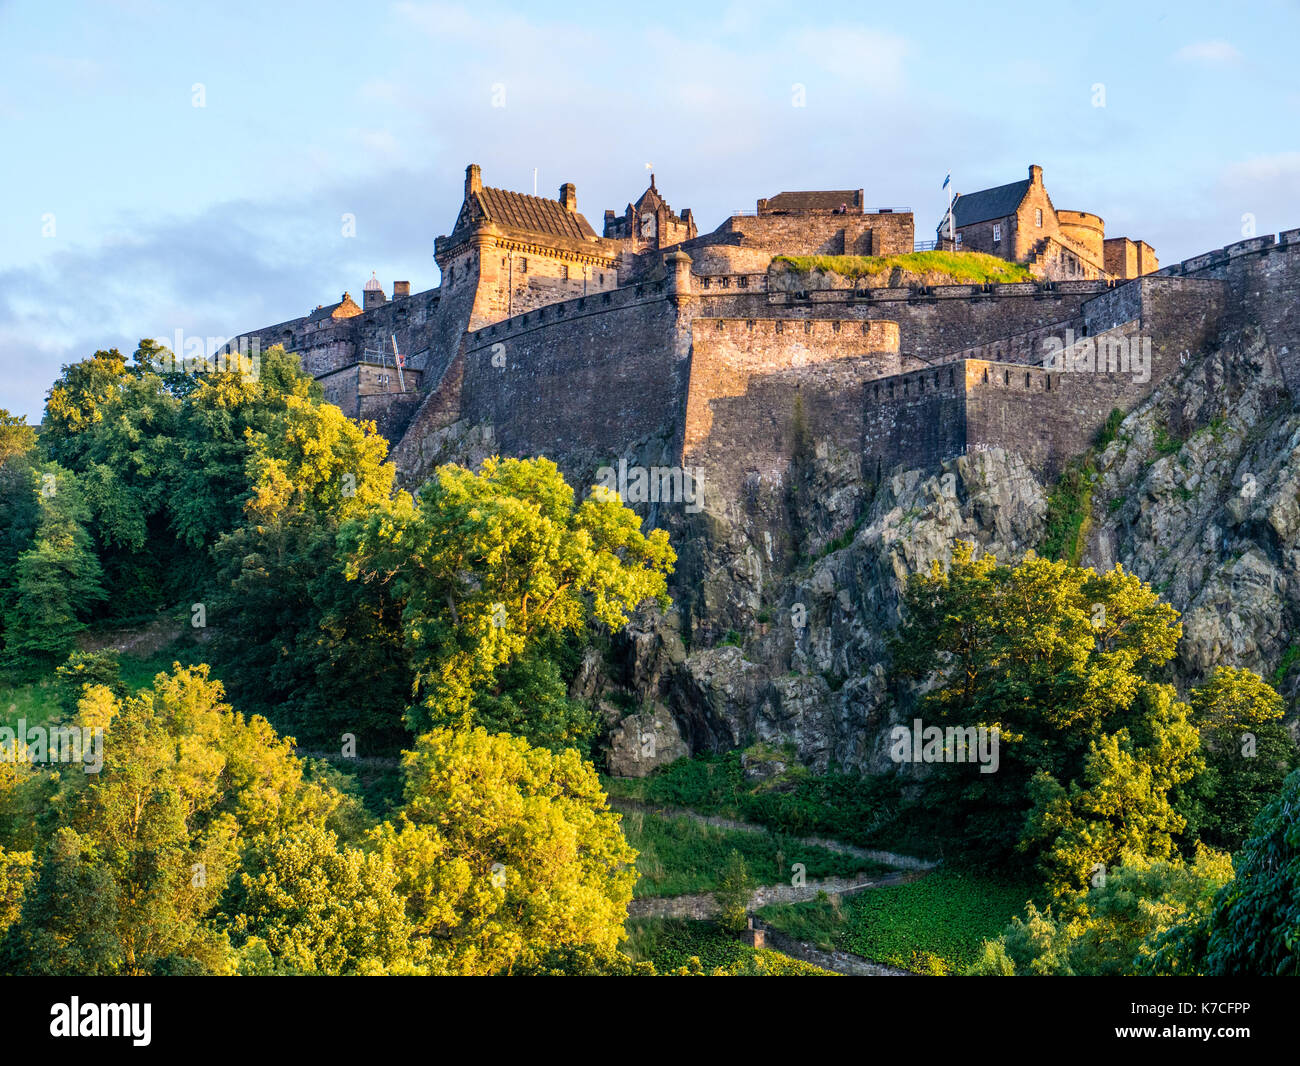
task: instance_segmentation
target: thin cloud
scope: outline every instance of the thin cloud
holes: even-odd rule
[[[1230,65],[1240,62],[1243,58],[1242,53],[1231,43],[1221,40],[1214,40],[1192,43],[1183,47],[1174,55],[1178,61],[1214,65]]]

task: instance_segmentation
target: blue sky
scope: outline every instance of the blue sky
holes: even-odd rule
[[[944,207],[943,174],[962,192],[1019,179],[1038,162],[1055,205],[1102,214],[1109,234],[1147,239],[1165,264],[1242,238],[1245,214],[1262,234],[1300,225],[1300,90],[1294,78],[1300,7],[1294,0],[1234,8],[1208,3],[809,5],[739,2],[640,5],[455,3],[9,2],[0,6],[0,406],[38,419],[45,392],[63,364],[114,345],[129,353],[141,336],[226,336],[293,317],[359,289],[374,270],[388,291],[397,277],[422,290],[438,283],[432,240],[452,227],[468,161],[481,163],[486,183],[515,189],[553,195],[564,180],[577,183],[579,208],[598,229],[605,208],[620,210],[645,187],[649,162],[673,208],[692,207],[702,231],[783,188],[865,188],[867,205],[914,208],[919,237],[929,237]],[[355,237],[343,237],[343,214],[355,215]]]

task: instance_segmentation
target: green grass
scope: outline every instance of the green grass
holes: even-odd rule
[[[602,779],[609,794],[656,805],[680,807],[742,820],[793,836],[821,836],[865,847],[883,847],[925,856],[932,841],[928,833],[914,833],[908,819],[899,817],[902,803],[898,785],[892,776],[871,777],[837,773],[814,774],[791,760],[784,773],[762,781],[747,780],[740,763],[741,752],[734,751],[721,755],[679,759],[644,779]]]
[[[1038,553],[1051,560],[1063,559],[1076,565],[1082,553],[1091,519],[1092,492],[1097,475],[1090,456],[1083,460],[1072,461],[1063,472],[1049,495],[1044,537]]]
[[[628,940],[622,950],[634,960],[653,962],[660,974],[670,974],[681,968],[693,969],[693,959],[707,973],[718,967],[725,967],[731,972],[744,975],[787,976],[831,976],[830,972],[770,950],[754,949],[720,929],[715,923],[683,920],[634,919],[627,922]]]
[[[1063,559],[1077,566],[1081,557],[1091,523],[1094,486],[1098,476],[1096,458],[1117,438],[1124,415],[1120,409],[1112,409],[1106,421],[1098,431],[1091,449],[1068,464],[1049,493],[1044,537],[1038,549],[1040,555],[1053,560]],[[1125,499],[1121,497],[1109,502],[1109,510],[1113,512],[1123,506]]]
[[[120,656],[120,675],[123,682],[133,694],[151,686],[157,673],[170,673],[173,663],[178,661],[186,667],[205,661],[202,649],[190,642],[177,642],[146,657],[138,657],[124,654]]]
[[[1277,667],[1273,673],[1271,680],[1275,688],[1282,684],[1291,668],[1300,656],[1300,644],[1292,644],[1284,652]]]
[[[887,869],[879,863],[815,847],[803,847],[773,834],[730,830],[704,825],[685,817],[668,818],[641,812],[624,813],[622,824],[627,841],[638,851],[637,867],[640,877],[633,891],[636,898],[671,896],[714,891],[731,850],[737,850],[747,862],[756,884],[769,885],[787,881],[792,875],[792,863],[803,863],[807,878],[816,879],[879,873]]]
[[[1181,448],[1184,442],[1177,438],[1170,435],[1166,427],[1162,424],[1158,424],[1155,428],[1154,445],[1157,452],[1161,455],[1169,455],[1178,452]]]
[[[960,973],[978,956],[982,941],[998,936],[1037,891],[1032,884],[998,881],[952,869],[940,870],[903,885],[871,890],[843,899],[837,906],[827,899],[797,904],[770,905],[759,910],[759,915],[774,928],[827,949],[845,950],[870,959],[923,973]]]
[[[62,720],[61,688],[51,675],[36,681],[22,683],[0,679],[0,723],[11,724],[21,717],[31,726]],[[202,661],[201,649],[191,643],[180,642],[145,657],[120,655],[120,677],[132,694],[151,686],[157,673],[170,671],[173,661],[179,661],[186,666]]]
[[[0,723],[11,727],[20,719],[24,719],[29,726],[43,725],[58,716],[62,711],[58,687],[51,677],[40,681],[21,684],[0,683]]]
[[[926,251],[887,256],[845,256],[827,255],[774,257],[773,263],[793,273],[833,273],[848,278],[873,278],[899,271],[904,275],[919,279],[930,279],[937,275],[953,283],[983,284],[1034,281],[1034,277],[1027,267],[985,253],[965,252]]]

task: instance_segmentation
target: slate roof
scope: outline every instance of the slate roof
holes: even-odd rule
[[[959,227],[1014,215],[1032,182],[1028,178],[1019,181],[969,194],[960,195],[955,202],[954,208],[956,225]]]
[[[475,194],[484,219],[509,227],[526,231],[580,240],[594,239],[597,235],[581,214],[567,211],[559,201],[485,186]]]
[[[769,212],[837,211],[843,204],[853,208],[862,206],[861,190],[824,190],[820,191],[783,191],[765,201],[762,210]]]

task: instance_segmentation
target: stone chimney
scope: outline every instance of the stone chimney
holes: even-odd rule
[[[573,183],[565,183],[560,187],[559,196],[559,200],[565,210],[572,213],[576,212],[576,190]]]
[[[1042,171],[1042,167],[1038,165],[1029,165],[1029,177],[1033,185],[1041,186],[1043,184]]]
[[[464,193],[466,200],[473,194],[481,191],[483,187],[481,179],[481,167],[477,164],[471,164],[466,167],[465,188]]]
[[[410,293],[410,281],[393,281],[393,300],[405,297],[409,297]]]

